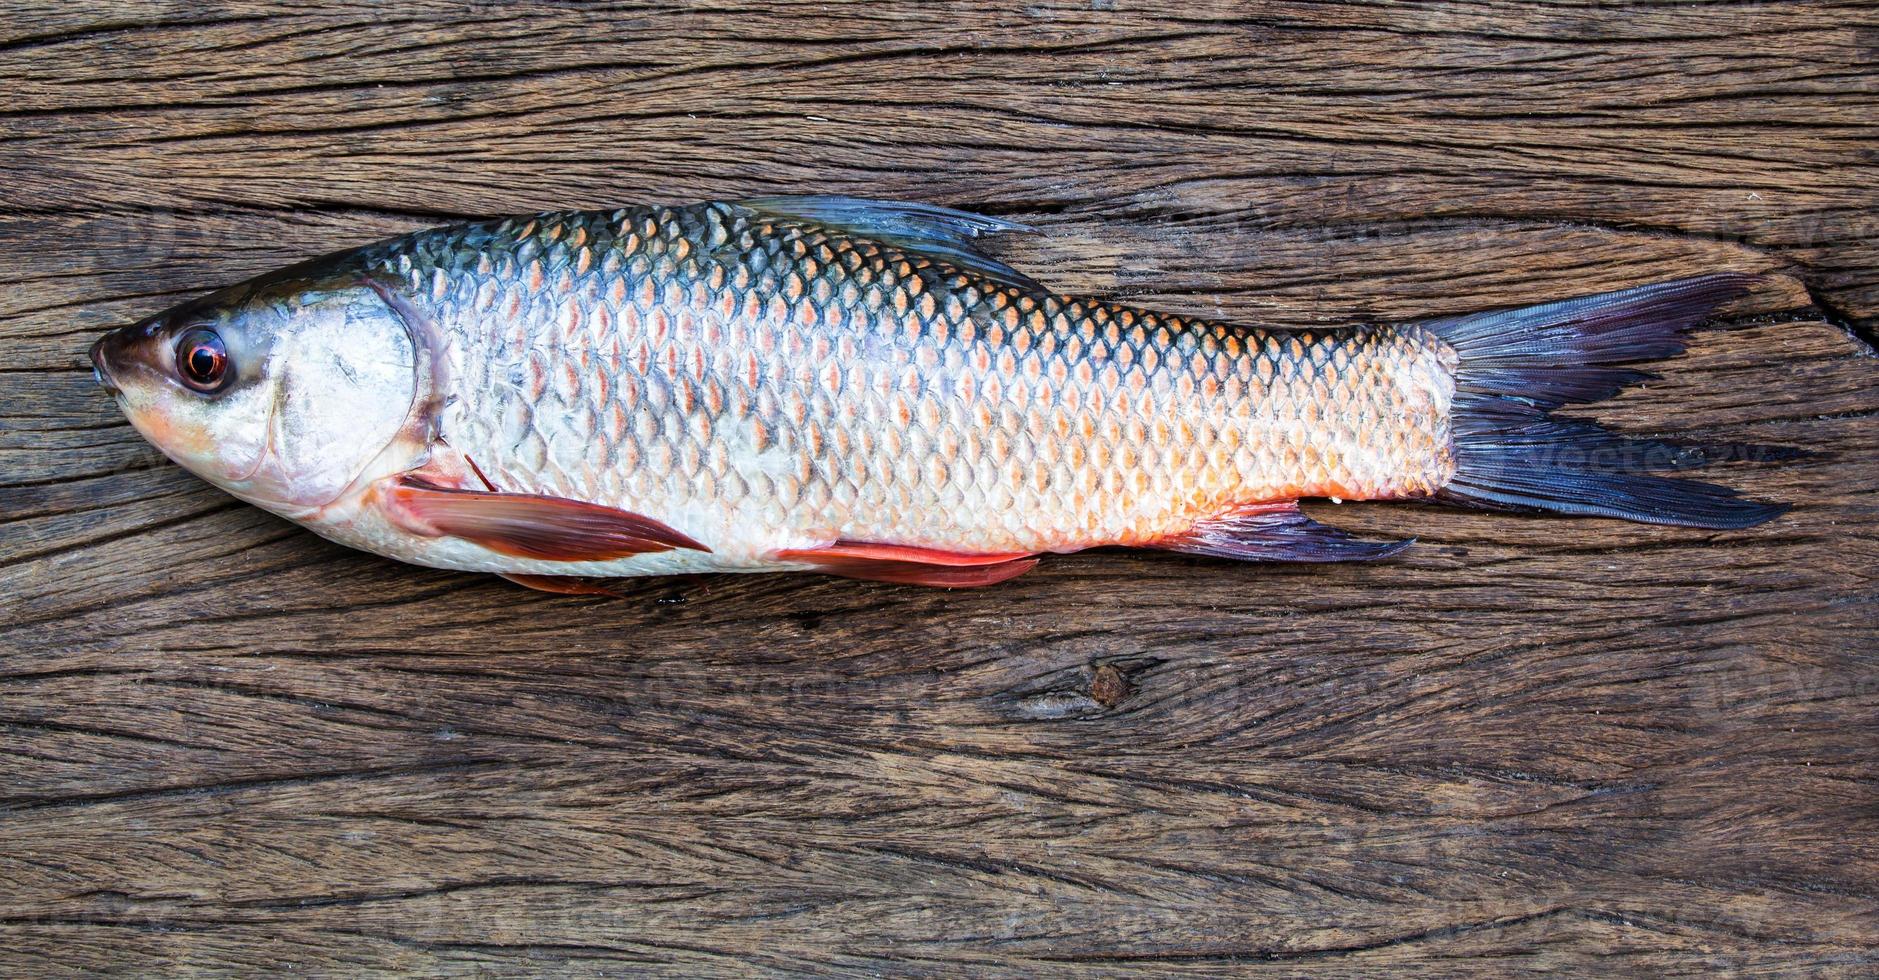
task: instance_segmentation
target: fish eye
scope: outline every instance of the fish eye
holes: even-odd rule
[[[182,334],[177,344],[175,361],[178,374],[187,386],[200,392],[208,393],[217,390],[222,384],[228,372],[229,360],[224,342],[215,331],[205,328],[194,328]]]

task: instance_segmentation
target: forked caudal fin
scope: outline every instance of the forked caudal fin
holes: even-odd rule
[[[1703,462],[1702,451],[1658,442],[1625,438],[1593,423],[1553,418],[1551,411],[1565,404],[1599,401],[1650,375],[1622,364],[1670,357],[1684,350],[1684,334],[1720,304],[1746,293],[1756,279],[1740,274],[1715,274],[1516,309],[1487,312],[1421,323],[1457,350],[1460,360],[1452,418],[1458,472],[1436,498],[1471,507],[1613,517],[1648,523],[1717,529],[1747,528],[1781,515],[1787,506],[1742,500],[1729,488],[1694,481],[1641,475],[1640,471],[1676,469]]]

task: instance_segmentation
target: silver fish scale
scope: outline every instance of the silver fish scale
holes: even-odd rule
[[[944,262],[803,221],[772,219],[733,204],[721,204],[559,213],[424,232],[380,247],[369,259],[381,275],[400,278],[443,342],[447,399],[440,433],[499,489],[573,497],[650,515],[708,543],[728,561],[759,561],[775,548],[812,546],[840,538],[990,553],[1152,542],[1239,503],[1313,495],[1400,496],[1431,492],[1452,473],[1447,426],[1453,352],[1415,327],[1307,333],[1251,331],[1015,287]]]

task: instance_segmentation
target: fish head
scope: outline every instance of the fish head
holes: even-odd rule
[[[290,517],[303,517],[337,500],[367,480],[407,464],[419,447],[399,448],[419,408],[421,353],[415,334],[391,294],[355,276],[278,276],[224,290],[106,334],[90,349],[95,375],[139,432],[174,461],[235,496]]]

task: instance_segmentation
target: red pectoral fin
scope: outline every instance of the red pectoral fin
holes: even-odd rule
[[[1024,573],[1037,565],[1037,559],[1026,553],[966,554],[916,547],[840,541],[824,548],[782,550],[774,556],[780,560],[811,564],[827,574],[862,580],[952,588],[976,587],[997,583]]]
[[[405,529],[428,536],[452,536],[466,539],[498,553],[517,557],[560,561],[601,561],[680,548],[709,552],[705,546],[657,520],[609,507],[563,498],[539,495],[446,489],[410,482],[397,482],[385,492],[391,518]]]

